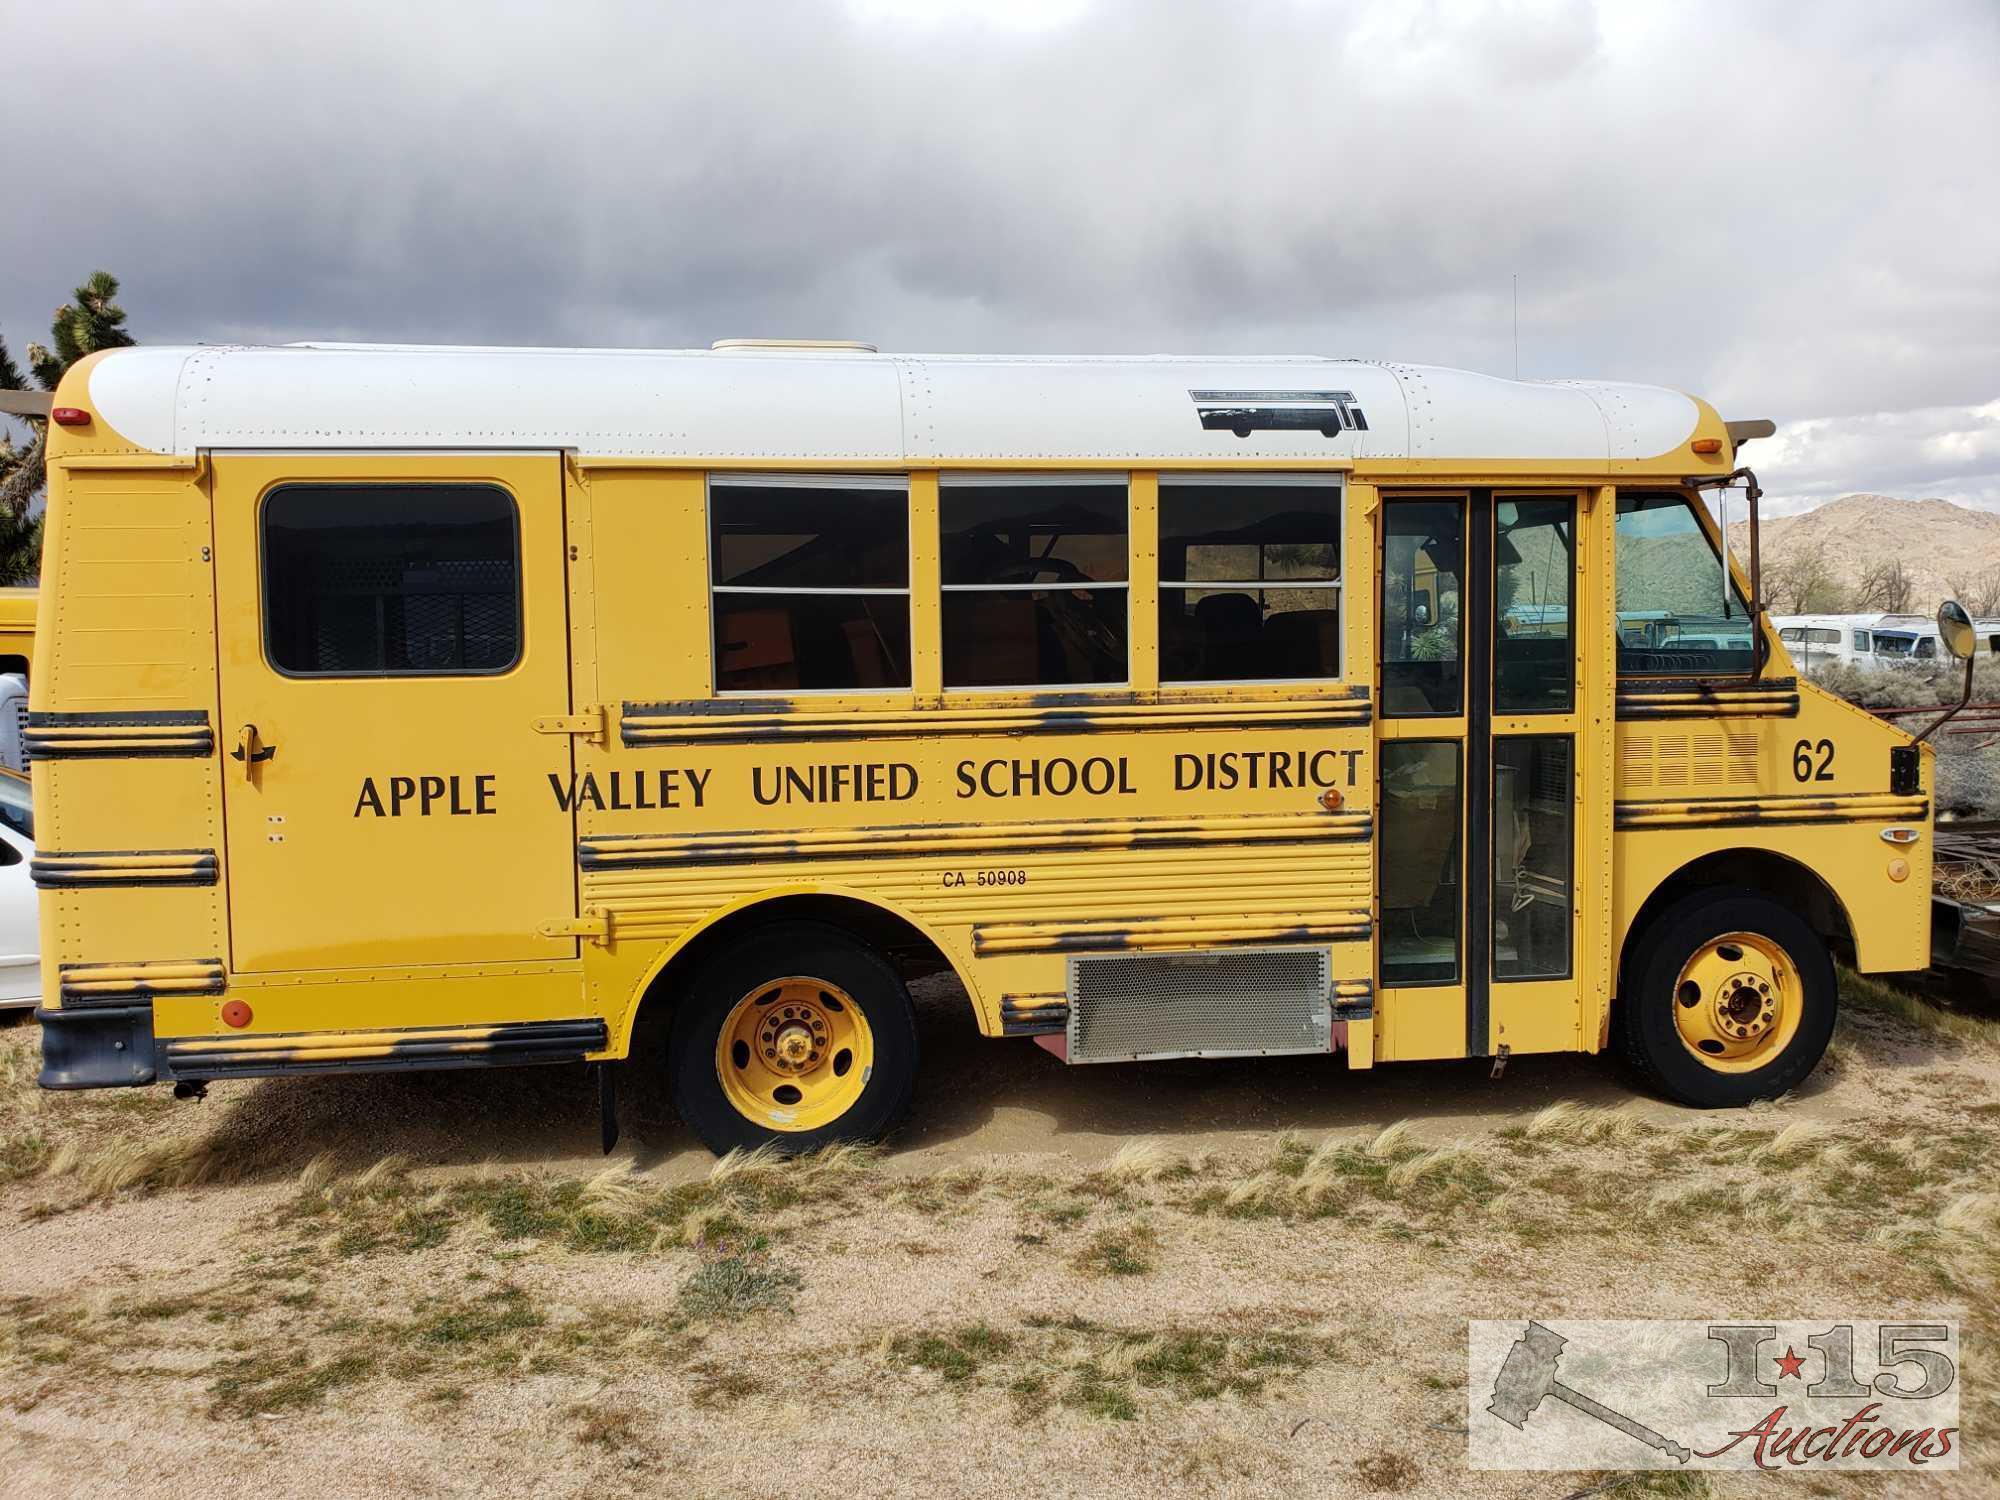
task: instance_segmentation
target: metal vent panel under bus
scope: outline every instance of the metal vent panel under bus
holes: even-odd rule
[[[1331,1050],[1330,951],[1322,947],[1078,956],[1069,961],[1068,1060],[1073,1063],[1322,1052]]]

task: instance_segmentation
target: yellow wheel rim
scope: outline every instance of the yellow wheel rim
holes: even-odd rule
[[[1738,932],[1723,935],[1703,945],[1681,969],[1673,1000],[1676,1028],[1684,1047],[1705,1066],[1723,1072],[1748,1072],[1763,1066],[1782,1053],[1797,1033],[1804,995],[1798,969],[1782,946],[1762,935]]]
[[[867,1021],[846,991],[821,979],[797,975],[763,983],[737,1002],[725,1019],[718,1040],[715,1063],[724,1096],[740,1114],[766,1128],[784,1132],[808,1132],[840,1119],[859,1099],[873,1070],[873,1039]]]

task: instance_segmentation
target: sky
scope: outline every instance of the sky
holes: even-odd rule
[[[1780,436],[1747,450],[1780,513],[1854,490],[2000,506],[2000,5],[1991,0],[1671,0],[1387,0],[1007,0],[759,0],[754,4],[246,3],[53,5],[4,0],[7,76],[8,189],[0,203],[0,333],[18,353],[90,269],[118,274],[133,333],[144,342],[332,339],[681,347],[733,336],[851,337],[906,351],[1316,353],[1450,364],[1504,375],[1638,379],[1699,393],[1730,417],[1773,417]]]

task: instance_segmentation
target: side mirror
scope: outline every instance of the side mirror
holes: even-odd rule
[[[1940,640],[1950,655],[1965,662],[1963,694],[1959,703],[1947,709],[1942,716],[1914,738],[1919,745],[1929,738],[1968,704],[1975,687],[1975,656],[1979,646],[1976,631],[1966,610],[1956,600],[1945,600],[1938,609],[1937,622]]]
[[[1953,657],[1967,661],[1976,655],[1978,648],[1977,634],[1968,612],[1956,600],[1946,600],[1939,607],[1936,618],[1940,639]]]

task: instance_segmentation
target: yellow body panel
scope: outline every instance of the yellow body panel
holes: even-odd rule
[[[38,590],[32,586],[0,587],[0,658],[18,658],[24,665],[32,661],[38,603]]]
[[[1160,474],[1190,468],[1300,471],[1303,465],[942,463],[909,474],[912,686],[906,691],[729,698],[712,689],[707,510],[710,471],[841,469],[771,458],[660,463],[541,454],[346,453],[216,454],[191,463],[141,454],[102,426],[51,432],[51,506],[31,706],[69,750],[36,769],[37,814],[51,882],[43,897],[44,963],[51,1009],[130,992],[180,1057],[335,1067],[544,1044],[625,1056],[641,1002],[686,982],[675,960],[718,924],[790,896],[839,897],[906,923],[962,978],[983,1032],[1033,1031],[1064,1007],[1073,955],[1293,944],[1327,948],[1350,1062],[1601,1048],[1626,938],[1650,895],[1698,858],[1734,850],[1768,850],[1825,880],[1869,970],[1925,963],[1930,847],[1927,799],[1887,794],[1888,751],[1907,736],[1807,685],[1798,687],[1773,631],[1765,688],[1721,701],[1694,690],[1645,693],[1618,680],[1612,634],[1615,494],[1728,472],[1731,453],[1603,462],[1360,460],[1322,466],[1346,482],[1340,679],[1328,683],[1162,686],[1157,622]],[[1467,735],[1469,721],[1383,719],[1375,617],[1384,497],[1459,494],[1473,488],[1576,497],[1574,710],[1492,723],[1492,734],[1567,733],[1575,745],[1570,977],[1492,986],[1485,1039],[1469,1038],[1464,985],[1372,989],[1381,919],[1376,777],[1383,742]],[[273,669],[263,640],[258,508],[280,484],[495,483],[519,505],[525,651],[513,669],[483,677],[299,679]],[[937,476],[969,468],[1106,468],[1130,476],[1129,682],[1052,693],[943,691]],[[395,815],[374,808],[400,776],[410,782]],[[86,406],[87,382],[73,373],[60,399]],[[1913,845],[1884,843],[1887,827],[1918,828]],[[1724,436],[1707,406],[1692,437]]]

